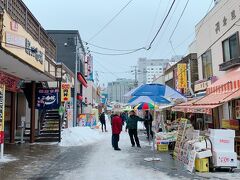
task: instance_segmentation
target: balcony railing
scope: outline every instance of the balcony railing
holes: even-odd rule
[[[225,71],[236,66],[239,66],[240,64],[240,57],[233,59],[229,61],[223,63],[219,65],[219,70],[221,71]]]

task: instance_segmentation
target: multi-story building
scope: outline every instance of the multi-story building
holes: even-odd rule
[[[240,27],[240,0],[217,0],[215,5],[211,10],[196,26],[195,30],[196,34],[195,41],[190,46],[190,52],[197,53],[198,70],[199,76],[199,81],[196,82],[194,88],[195,92],[205,92],[206,96],[188,104],[187,107],[181,107],[185,113],[194,113],[196,118],[201,118],[205,126],[218,129],[219,128],[231,129],[236,130],[236,136],[240,135],[239,127],[240,111],[240,41],[239,37]],[[240,156],[240,138],[236,137],[235,140],[236,150]]]
[[[22,0],[15,1],[7,0],[0,0],[0,72],[1,110],[5,109],[5,116],[0,118],[0,131],[5,134],[5,140],[14,143],[16,135],[21,131],[20,127],[23,121],[26,125],[26,128],[29,128],[30,136],[30,142],[34,142],[37,134],[37,130],[40,129],[39,124],[40,114],[36,106],[37,92],[42,88],[46,88],[49,81],[58,81],[63,76],[59,72],[65,72],[65,76],[69,72],[71,77],[71,71],[62,64],[56,64],[56,46],[54,42],[23,2]],[[59,92],[59,89],[54,89],[54,93]],[[52,98],[56,98],[56,96],[51,96]],[[5,99],[3,98],[5,94]]]
[[[114,102],[113,101],[121,103],[127,103],[128,99],[129,99],[128,97],[124,97],[124,93],[125,94],[130,91],[130,90],[134,88],[134,80],[130,79],[117,79],[116,81],[110,82],[108,84],[107,88],[108,100],[112,102]]]
[[[77,85],[76,84],[77,90],[77,97],[74,97],[73,93],[72,92],[73,101],[78,101],[78,107],[77,114],[78,114],[82,113],[85,106],[83,106],[81,102],[84,102],[84,105],[87,105],[87,101],[93,101],[89,99],[87,100],[85,96],[84,98],[83,95],[84,87],[87,88],[87,82],[85,78],[85,50],[78,30],[48,30],[47,32],[49,36],[51,36],[56,44],[57,48],[57,60],[58,62],[62,62],[75,74],[77,74],[77,77],[78,81],[76,81]],[[71,91],[74,92],[74,89]]]
[[[151,83],[154,79],[155,78],[159,76],[164,73],[164,68],[166,67],[167,63],[171,61],[172,60],[166,59],[154,59],[140,58],[138,61],[137,70],[138,68],[137,74],[138,72],[138,76],[137,78],[139,86],[140,84]]]

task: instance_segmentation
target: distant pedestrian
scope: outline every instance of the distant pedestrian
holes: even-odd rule
[[[104,129],[106,133],[107,132],[106,127],[106,123],[105,114],[103,111],[100,116],[100,120],[102,128],[102,132],[104,132]]]
[[[126,131],[128,130],[129,135],[132,146],[133,148],[135,145],[136,142],[137,147],[141,148],[140,143],[138,137],[137,131],[137,127],[138,121],[143,121],[145,120],[141,118],[134,113],[136,112],[132,110],[131,112],[130,110],[130,114],[126,122]],[[135,138],[135,142],[134,140]]]
[[[151,134],[152,140],[153,138],[152,124],[153,118],[152,116],[148,110],[146,110],[145,113],[144,120],[145,118],[144,125],[145,126],[147,133],[147,139],[151,138],[149,137]]]
[[[118,145],[119,140],[120,138],[120,134],[122,130],[122,120],[120,116],[120,113],[119,112],[115,112],[112,118],[112,146],[114,149],[115,150],[119,151],[121,150]]]

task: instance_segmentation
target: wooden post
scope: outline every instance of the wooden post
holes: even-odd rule
[[[35,97],[36,93],[35,95],[36,89],[36,82],[32,82],[32,96],[31,101],[32,99],[31,106],[31,117],[30,132],[30,143],[34,143],[35,139]]]
[[[11,120],[10,135],[10,143],[15,143],[15,139],[16,123],[16,94],[17,93],[13,92],[11,94]]]

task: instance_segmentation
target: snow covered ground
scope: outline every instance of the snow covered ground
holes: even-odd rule
[[[89,157],[88,162],[83,169],[79,169],[69,172],[70,173],[65,172],[59,177],[56,179],[73,180],[71,179],[93,180],[97,179],[102,180],[136,180],[134,179],[140,180],[144,180],[149,179],[154,180],[165,179],[163,180],[173,179],[172,177],[168,176],[163,172],[158,171],[154,171],[153,169],[137,166],[130,161],[129,160],[133,157],[125,150],[130,148],[130,141],[127,132],[122,132],[120,139],[119,147],[123,150],[121,151],[114,151],[111,147],[111,133],[109,132],[104,134],[104,137],[100,146],[96,146],[96,149],[93,155]],[[140,153],[141,149],[134,149]]]
[[[62,139],[60,143],[58,144],[61,146],[69,147],[70,146],[81,146],[86,145],[97,142],[103,138],[103,133],[98,130],[92,129],[89,127],[74,127],[72,128],[64,129],[62,133]]]

